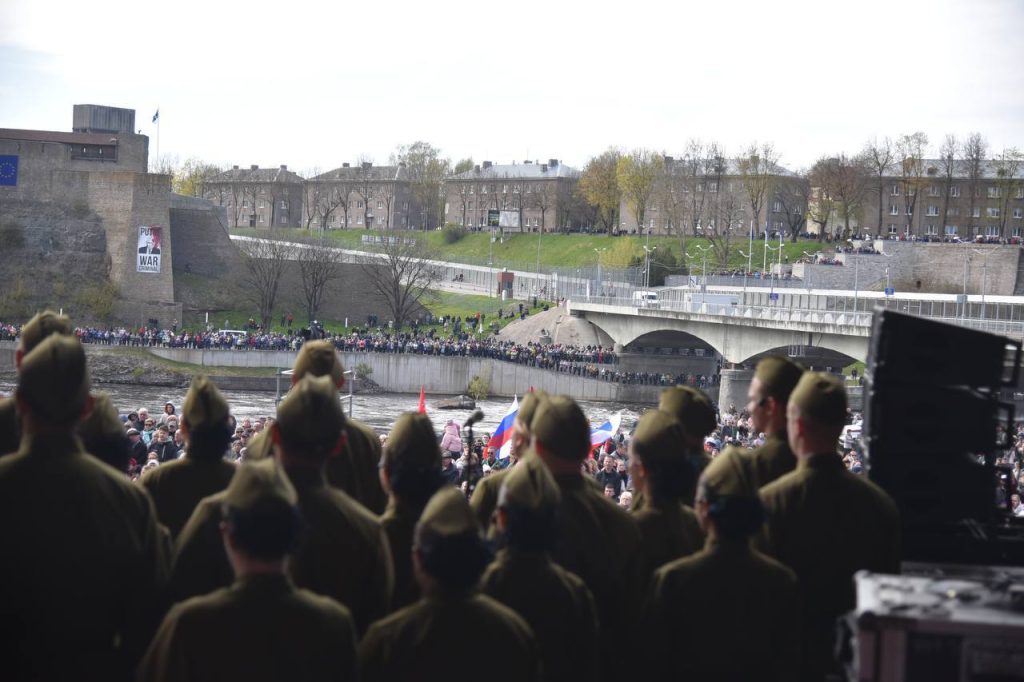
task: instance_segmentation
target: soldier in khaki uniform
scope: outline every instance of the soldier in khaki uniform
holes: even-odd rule
[[[430,420],[426,415],[409,412],[401,415],[395,424],[384,447],[381,462],[381,482],[389,497],[388,505],[380,520],[387,535],[394,565],[395,583],[392,609],[397,610],[418,600],[421,593],[413,575],[412,552],[414,529],[427,502],[443,483],[440,471],[440,452],[437,438]]]
[[[82,440],[85,451],[112,467],[122,474],[126,474],[132,445],[109,394],[100,392],[93,394],[93,408],[89,415],[78,424],[78,436]]]
[[[758,486],[751,462],[735,449],[715,457],[700,478],[696,511],[708,537],[703,551],[667,564],[655,571],[643,618],[641,659],[648,668],[646,678],[657,682],[672,680],[730,681],[795,681],[799,662],[799,610],[796,579],[791,570],[754,550],[750,539],[762,526],[763,512],[757,494]]]
[[[84,351],[76,338],[55,333],[41,342],[23,358],[15,397],[24,432],[19,451],[0,460],[0,602],[0,676],[7,680],[128,680],[158,621],[157,596],[166,581],[169,559],[150,496],[113,469],[85,453],[75,431],[82,416],[91,409],[90,384]]]
[[[803,680],[818,680],[835,669],[833,646],[836,618],[855,607],[854,573],[860,569],[886,573],[900,572],[900,546],[898,510],[887,494],[871,482],[848,471],[836,451],[837,440],[846,419],[846,392],[841,380],[829,374],[805,372],[790,396],[787,409],[789,442],[798,462],[796,469],[760,490],[767,514],[764,544],[766,552],[792,569],[798,577],[801,595],[804,651]]]
[[[528,623],[537,638],[545,678],[551,680],[597,680],[599,673],[599,659],[597,645],[597,616],[593,598],[581,579],[550,560],[549,551],[555,539],[555,515],[562,496],[546,466],[536,458],[529,458],[510,471],[501,488],[496,519],[496,531],[505,544],[484,574],[481,583],[482,591],[514,610]]]
[[[387,496],[381,486],[378,475],[381,447],[377,434],[368,426],[354,419],[347,419],[345,429],[345,439],[343,448],[329,458],[326,464],[326,476],[329,484],[343,490],[375,514],[381,514],[387,505]],[[330,342],[321,340],[306,342],[298,353],[293,370],[292,379],[293,386],[305,376],[330,376],[339,391],[345,383],[343,366],[337,351]],[[268,433],[265,429],[251,441],[247,449],[247,458],[254,459],[269,456],[272,451]]]
[[[350,611],[333,600],[296,587],[285,572],[285,561],[300,532],[296,493],[283,471],[272,459],[241,466],[224,495],[223,544],[236,578],[230,586],[176,605],[165,619],[141,663],[137,679],[142,682],[221,682],[226,680],[331,682],[356,679],[355,630]]]
[[[445,486],[430,499],[416,527],[414,546],[414,570],[424,596],[417,602],[372,625],[359,646],[360,673],[364,682],[399,682],[425,680],[466,681],[486,678],[490,682],[532,682],[540,679],[540,665],[536,641],[528,625],[515,612],[489,597],[479,593],[477,586],[489,556],[481,540],[478,527],[465,497],[456,489]]]
[[[231,439],[228,403],[216,386],[207,377],[199,376],[193,380],[182,407],[181,427],[187,446],[187,456],[166,463],[147,472],[140,481],[153,498],[159,519],[168,529],[175,540],[201,500],[225,489],[237,468],[223,458]]]
[[[690,481],[694,479],[694,466],[681,449],[687,437],[681,424],[669,414],[660,410],[646,412],[641,418],[630,442],[630,465],[632,477],[637,493],[643,496],[644,504],[633,512],[641,533],[643,555],[645,562],[645,576],[649,577],[655,569],[668,562],[696,552],[704,545],[704,536],[693,509],[682,501],[690,492]]]
[[[36,315],[23,326],[15,354],[15,366],[19,373],[24,357],[46,338],[53,334],[72,335],[73,329],[70,319],[47,309]],[[17,451],[20,445],[21,433],[15,398],[11,397],[0,400],[0,456]]]
[[[680,442],[683,456],[689,466],[682,470],[689,475],[684,484],[684,491],[680,499],[686,505],[693,506],[698,476],[712,459],[704,452],[704,438],[716,429],[717,423],[714,407],[707,395],[697,389],[687,386],[676,386],[664,390],[660,395],[658,409],[670,415],[677,420],[682,427],[684,436]],[[635,506],[642,507],[645,502],[641,495]]]
[[[530,443],[530,424],[541,402],[547,398],[547,393],[536,391],[527,394],[521,402],[513,426],[512,441],[510,457],[516,457],[516,462],[508,468],[484,477],[478,482],[471,498],[470,503],[480,527],[486,531],[492,528],[494,512],[497,506],[498,494],[505,477],[518,465],[518,461],[527,457]]]
[[[277,419],[270,431],[276,458],[284,468],[297,491],[304,527],[299,544],[289,565],[291,574],[297,585],[335,599],[351,610],[359,632],[389,611],[393,586],[393,567],[386,537],[377,518],[343,491],[327,485],[324,469],[326,460],[337,453],[343,445],[344,417],[332,378],[307,376],[298,382],[279,406]],[[230,584],[233,578],[220,538],[221,509],[225,493],[219,493],[201,502],[178,538],[176,559],[172,576],[172,596],[177,600],[205,593]]]
[[[750,413],[753,431],[766,434],[765,444],[753,449],[747,456],[751,457],[759,480],[763,487],[796,468],[796,459],[788,443],[786,409],[790,395],[805,371],[802,367],[788,358],[771,356],[759,361],[748,391],[749,400],[747,408]]]
[[[532,421],[532,449],[551,472],[562,495],[557,514],[557,533],[551,557],[563,567],[581,577],[595,598],[600,625],[599,642],[601,661],[601,677],[613,680],[628,674],[632,639],[638,618],[643,586],[646,581],[639,528],[634,518],[601,493],[583,477],[580,467],[590,448],[590,425],[578,405],[568,397],[556,396],[542,403]]]

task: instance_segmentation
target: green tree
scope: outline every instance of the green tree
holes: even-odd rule
[[[610,234],[616,229],[618,222],[618,212],[622,196],[617,179],[617,168],[622,155],[617,149],[610,148],[600,155],[590,160],[582,173],[578,186],[578,192],[585,202],[595,209],[598,224]]]
[[[619,159],[616,166],[616,178],[623,197],[636,220],[639,232],[645,228],[645,214],[650,201],[659,180],[664,171],[664,155],[647,149],[637,149]]]
[[[455,164],[452,173],[457,175],[458,174],[472,170],[474,167],[474,160],[470,157],[462,159]]]
[[[191,157],[175,170],[172,179],[172,188],[175,193],[193,197],[200,197],[204,196],[206,181],[222,172],[221,168],[214,164],[209,163],[195,157]]]
[[[440,225],[443,209],[442,184],[451,167],[450,161],[442,157],[439,149],[424,141],[416,141],[411,144],[398,147],[392,157],[392,163],[405,163],[410,185],[410,190],[417,204],[423,213],[422,229],[432,229]],[[468,159],[469,168],[472,169],[472,160]]]
[[[995,184],[997,188],[1000,212],[999,223],[1001,237],[1008,237],[1007,224],[1008,214],[1011,209],[1011,200],[1017,198],[1018,192],[1024,185],[1024,181],[1021,180],[1020,171],[1024,162],[1024,154],[1015,148],[1003,149],[1003,153],[993,161],[996,178]]]

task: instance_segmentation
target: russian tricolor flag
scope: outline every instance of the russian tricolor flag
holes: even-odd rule
[[[602,425],[591,430],[591,445],[595,446],[603,444],[608,439],[613,438],[618,431],[621,423],[622,410],[610,416]]]
[[[500,422],[488,443],[488,447],[494,447],[498,452],[498,457],[503,460],[510,456],[512,438],[514,421],[518,412],[518,399],[514,396],[513,402],[508,410]]]

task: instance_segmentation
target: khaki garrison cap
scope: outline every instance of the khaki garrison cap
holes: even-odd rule
[[[669,414],[680,423],[688,438],[692,440],[705,437],[717,428],[717,422],[714,408],[710,400],[703,392],[688,386],[675,386],[664,390],[660,395],[658,409]]]
[[[754,375],[760,382],[765,396],[769,396],[782,403],[786,403],[805,370],[799,365],[790,359],[779,356],[770,356],[763,359],[757,364]]]
[[[51,335],[56,334],[68,336],[72,334],[73,330],[71,321],[67,316],[59,315],[50,310],[46,310],[37,314],[28,322],[24,325],[21,331],[20,342],[22,350],[27,353],[34,349],[40,342]]]
[[[540,404],[531,424],[531,431],[536,441],[542,444],[545,450],[560,458],[570,460],[581,460],[588,452],[590,445],[590,424],[575,401],[565,396],[554,396]]]
[[[422,513],[416,527],[416,541],[418,545],[426,536],[432,539],[442,539],[477,534],[479,531],[477,523],[469,504],[464,495],[454,487],[445,486],[432,496]]]
[[[545,391],[531,391],[524,396],[523,400],[520,402],[516,419],[520,421],[529,429],[540,405],[550,398]]]
[[[847,398],[845,386],[839,378],[832,374],[821,372],[805,372],[789,398],[789,403],[794,404],[798,407],[801,415],[822,426],[831,427],[840,427],[846,422]]]
[[[276,425],[282,440],[289,448],[307,451],[311,454],[324,454],[335,446],[345,424],[345,417],[338,398],[338,389],[329,376],[305,376],[293,387],[279,405]]]
[[[701,480],[716,496],[758,499],[759,481],[751,459],[735,447],[729,447],[710,462],[702,473]]]
[[[344,383],[344,369],[336,349],[330,342],[323,340],[305,342],[299,352],[293,368],[293,381],[297,381],[307,375],[318,376],[330,376],[336,387],[341,388]]]
[[[431,422],[427,415],[413,412],[406,412],[399,417],[391,431],[384,447],[384,460],[390,464],[400,461],[411,466],[429,466],[441,468],[441,457],[437,437]]]
[[[207,376],[197,376],[192,380],[189,391],[182,406],[182,417],[190,430],[222,425],[226,425],[229,417],[229,406],[223,395],[212,381]]]
[[[23,358],[16,395],[28,403],[37,416],[60,423],[76,422],[82,414],[89,394],[90,382],[84,350],[77,338],[72,336],[50,335]]]
[[[561,499],[561,493],[547,466],[536,457],[530,457],[512,468],[502,485],[499,494],[498,506],[503,508],[507,507],[539,515],[546,513],[557,507]]]
[[[265,509],[272,509],[275,505],[293,507],[297,504],[298,498],[295,490],[282,468],[273,459],[266,459],[257,462],[245,463],[238,466],[225,492],[224,505],[242,512],[249,512]]]
[[[630,443],[632,449],[643,462],[649,465],[653,461],[665,462],[677,459],[682,466],[682,455],[686,434],[682,425],[668,412],[659,409],[649,411],[643,414],[638,423]]]

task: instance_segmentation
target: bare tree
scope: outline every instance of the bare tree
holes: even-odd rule
[[[983,179],[986,159],[988,152],[988,143],[980,133],[971,133],[963,144],[961,150],[962,169],[967,181],[966,186],[968,201],[966,235],[970,237],[978,232],[978,225],[976,211],[980,214],[979,204],[980,192]]]
[[[537,210],[540,212],[541,222],[540,229],[543,233],[546,229],[546,214],[555,208],[558,195],[557,186],[557,182],[553,180],[546,180],[538,183],[531,183],[527,185],[527,193],[528,206]]]
[[[442,156],[440,150],[425,141],[418,141],[408,145],[399,146],[391,158],[393,164],[404,163],[407,171],[410,184],[410,191],[423,216],[421,229],[431,229],[439,225],[443,216],[443,201],[442,189],[444,178],[448,176],[451,165],[450,161]],[[454,173],[464,172],[473,168],[472,159],[460,161]]]
[[[1003,149],[1003,153],[994,160],[995,183],[996,197],[999,201],[999,220],[1000,236],[1009,238],[1006,228],[1011,199],[1016,198],[1019,189],[1024,186],[1020,173],[1024,159],[1024,155],[1015,148]]]
[[[420,302],[440,278],[440,273],[437,267],[429,261],[431,254],[424,241],[397,235],[382,236],[383,243],[377,253],[359,257],[363,272],[371,289],[381,296],[388,307],[396,329],[401,328],[420,306]]]
[[[683,199],[685,220],[686,226],[681,225],[681,229],[689,228],[691,236],[697,236],[713,211],[715,196],[719,188],[719,180],[724,173],[726,162],[718,145],[713,142],[705,144],[698,140],[691,140],[687,145],[684,156],[680,165],[681,170],[680,183],[682,191],[685,195]]]
[[[906,218],[906,234],[910,235],[913,230],[913,222],[917,204],[917,199],[926,182],[925,153],[928,142],[927,135],[921,131],[899,137],[896,147],[896,153],[899,165],[902,191]]]
[[[952,190],[954,179],[957,175],[959,163],[960,146],[954,134],[947,134],[944,140],[939,152],[940,169],[942,176],[941,190],[942,194],[941,213],[943,224],[943,229],[948,219],[950,194]]]
[[[805,231],[807,216],[806,210],[810,203],[810,184],[808,180],[806,171],[801,171],[794,177],[787,177],[780,180],[776,192],[776,196],[781,205],[790,234],[795,237]]]
[[[703,235],[708,241],[714,255],[716,263],[719,268],[726,268],[732,251],[733,241],[734,236],[740,231],[744,223],[744,205],[743,198],[737,193],[723,188],[718,192],[714,206],[713,217],[704,224]],[[745,240],[749,234],[748,230],[743,230]]]
[[[738,169],[751,213],[751,232],[756,225],[758,232],[767,232],[767,224],[762,231],[761,212],[768,199],[772,194],[777,172],[777,164],[779,156],[770,143],[759,145],[755,142],[745,149],[738,160]]]
[[[647,149],[636,149],[618,160],[616,168],[616,177],[622,196],[625,200],[637,223],[638,231],[642,233],[646,229],[645,216],[658,180],[664,168],[664,155]]]
[[[371,211],[371,201],[375,195],[376,184],[374,181],[374,174],[372,161],[364,160],[360,160],[354,190],[359,199],[363,209],[363,227],[366,229],[371,229],[372,220]]]
[[[397,187],[394,176],[387,178],[382,178],[382,182],[377,185],[377,192],[380,202],[382,202],[385,212],[384,229],[392,229],[392,212],[397,190]]]
[[[285,242],[274,239],[256,239],[237,242],[242,253],[246,256],[245,261],[244,283],[249,294],[256,305],[264,328],[269,328],[278,294],[282,276],[287,262],[292,255],[290,246]]]
[[[679,174],[681,163],[665,158],[665,171],[661,174],[655,193],[655,200],[661,212],[668,233],[677,233],[679,240],[681,253],[686,253],[687,233],[686,208],[688,195],[684,190]]]
[[[873,178],[874,184],[873,191],[877,194],[878,207],[876,231],[880,236],[882,229],[885,179],[892,170],[895,158],[894,146],[890,138],[886,137],[881,141],[873,139],[867,143],[861,155],[868,170]]]
[[[302,240],[303,247],[299,261],[302,293],[305,301],[308,318],[311,321],[318,318],[324,295],[330,283],[340,278],[341,274],[342,253],[339,249],[329,246],[322,235],[318,238]]]

